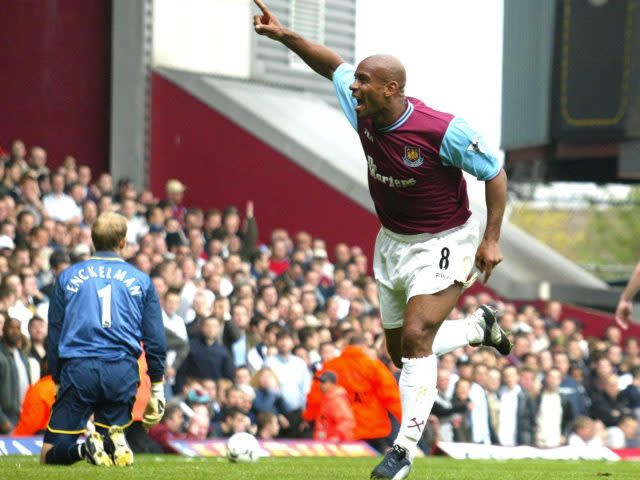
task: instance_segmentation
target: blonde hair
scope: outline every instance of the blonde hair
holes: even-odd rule
[[[118,249],[121,241],[126,237],[127,227],[127,222],[124,216],[111,212],[107,212],[98,216],[92,228],[91,235],[95,250],[100,251],[108,251]]]

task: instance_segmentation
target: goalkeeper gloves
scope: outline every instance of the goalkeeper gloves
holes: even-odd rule
[[[164,382],[153,383],[151,387],[151,396],[144,413],[143,418],[143,425],[148,428],[160,422],[164,414],[165,409]]]

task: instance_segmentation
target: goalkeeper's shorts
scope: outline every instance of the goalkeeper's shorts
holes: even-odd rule
[[[132,421],[131,413],[135,398],[139,381],[139,371],[136,359],[130,356],[117,361],[107,361],[95,358],[70,359],[65,361],[61,369],[60,386],[44,438],[45,443],[53,443],[57,435],[79,435],[85,432],[87,422],[93,413],[95,427],[107,429],[113,426],[127,427]]]

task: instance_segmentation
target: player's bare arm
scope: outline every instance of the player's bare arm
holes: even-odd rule
[[[477,250],[475,261],[476,266],[484,275],[483,282],[486,283],[489,279],[493,268],[502,261],[502,256],[499,245],[499,240],[503,216],[505,211],[507,187],[507,179],[505,171],[501,170],[497,176],[486,182],[485,193],[485,198],[487,210],[487,223],[483,239]]]
[[[630,278],[626,287],[622,293],[615,313],[615,319],[618,325],[625,330],[628,329],[629,323],[631,321],[633,312],[632,301],[633,298],[640,289],[640,263],[638,263],[635,268]]]
[[[254,25],[255,31],[259,34],[280,42],[302,58],[303,61],[318,74],[330,80],[332,79],[334,70],[345,61],[340,56],[329,48],[304,38],[291,30],[283,26],[277,18],[267,7],[261,0],[254,0],[255,4],[260,8],[262,15],[254,15]]]

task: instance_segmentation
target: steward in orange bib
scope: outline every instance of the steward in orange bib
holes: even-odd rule
[[[347,392],[355,420],[354,438],[358,440],[367,440],[375,449],[383,450],[391,444],[384,441],[391,432],[391,422],[388,414],[391,413],[399,422],[401,418],[401,406],[397,382],[386,366],[379,360],[371,358],[367,353],[367,346],[364,338],[356,336],[351,340],[350,345],[345,348],[340,356],[327,362],[316,376],[307,398],[307,407],[302,417],[307,421],[316,421],[323,399],[319,379],[324,371],[330,371],[335,373],[337,377],[337,384],[343,387]]]

